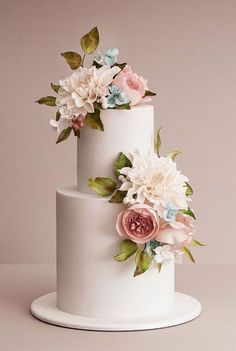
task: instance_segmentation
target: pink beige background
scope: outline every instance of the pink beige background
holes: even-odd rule
[[[193,206],[197,215],[198,231],[196,238],[207,244],[207,248],[194,249],[195,256],[200,263],[235,263],[236,227],[235,175],[236,167],[235,154],[236,140],[236,20],[236,1],[224,0],[181,0],[177,1],[163,0],[101,1],[55,0],[10,0],[1,2],[0,19],[0,77],[1,114],[0,157],[1,161],[0,180],[0,263],[55,263],[55,190],[57,186],[76,182],[76,144],[73,138],[60,145],[55,145],[56,136],[49,127],[49,119],[54,116],[54,110],[34,103],[36,99],[51,93],[49,83],[71,74],[59,52],[79,49],[79,38],[95,25],[99,28],[101,41],[100,50],[116,47],[120,48],[120,60],[129,62],[134,70],[148,79],[150,90],[157,91],[158,97],[153,100],[157,126],[162,126],[163,152],[177,148],[184,152],[178,158],[179,168],[188,175],[195,192]]]

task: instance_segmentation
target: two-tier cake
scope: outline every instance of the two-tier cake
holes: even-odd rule
[[[51,84],[53,90],[57,93],[57,97],[47,96],[37,101],[48,106],[59,106],[55,121],[51,121],[51,125],[60,133],[57,142],[65,141],[73,131],[77,139],[77,184],[57,189],[56,197],[57,229],[57,289],[55,293],[48,294],[37,299],[32,303],[31,310],[33,315],[42,320],[57,325],[81,329],[106,330],[137,330],[158,328],[183,323],[200,315],[201,307],[200,302],[189,296],[174,291],[174,264],[185,255],[194,260],[188,245],[203,246],[200,242],[193,239],[195,215],[189,205],[189,196],[193,193],[187,178],[177,170],[175,161],[178,151],[174,151],[164,156],[160,155],[161,138],[159,129],[155,139],[154,134],[154,115],[153,106],[147,104],[155,94],[148,90],[146,80],[134,73],[128,65],[117,63],[118,49],[110,49],[104,54],[96,52],[91,68],[84,68],[84,59],[76,52],[67,52],[62,54],[70,66],[75,72],[57,85]],[[91,54],[96,50],[99,38],[96,26],[80,40],[84,53]]]

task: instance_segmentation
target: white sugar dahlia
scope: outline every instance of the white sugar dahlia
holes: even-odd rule
[[[98,69],[94,66],[90,68],[81,67],[70,76],[64,80],[59,81],[60,87],[58,91],[58,96],[56,100],[56,104],[61,107],[59,111],[63,117],[70,119],[74,116],[77,116],[81,114],[85,116],[88,113],[94,112],[94,102],[103,97],[109,94],[108,87],[111,83],[113,81],[113,77],[120,71],[120,68],[116,66],[112,67],[104,66]]]
[[[131,156],[132,167],[125,167],[120,170],[120,174],[124,176],[119,178],[123,183],[120,188],[120,190],[127,191],[127,195],[124,200],[126,204],[133,204],[135,199],[135,203],[146,203],[151,204],[161,217],[163,217],[163,212],[170,203],[175,209],[187,209],[188,207],[187,203],[188,199],[185,194],[186,189],[185,186],[188,178],[179,172],[176,167],[176,163],[169,157],[158,157],[156,153],[151,151],[145,155],[142,155],[136,152]]]

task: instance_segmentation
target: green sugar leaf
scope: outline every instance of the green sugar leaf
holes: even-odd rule
[[[191,196],[193,194],[193,190],[191,186],[187,183],[185,183],[184,187],[186,187],[186,193],[185,191],[186,196]]]
[[[60,133],[60,134],[57,140],[56,144],[60,143],[61,142],[67,140],[70,135],[72,129],[73,128],[69,127],[65,129]]]
[[[118,178],[120,174],[119,171],[121,169],[124,167],[132,167],[132,163],[131,162],[127,157],[126,155],[121,152],[119,155],[119,156],[116,162],[115,163],[113,168],[115,172],[117,178]]]
[[[144,97],[145,96],[156,96],[156,93],[146,90],[145,93]]]
[[[166,154],[166,157],[169,157],[173,159],[171,160],[175,160],[176,156],[180,154],[181,152],[182,151],[174,150],[173,151]]]
[[[123,241],[122,240],[121,248],[121,252],[113,258],[117,261],[120,262],[126,261],[125,260],[127,259],[135,253],[138,249],[138,248],[137,244],[128,239],[127,239]]]
[[[161,140],[160,131],[161,131],[161,127],[160,127],[157,132],[154,143],[155,149],[156,152],[159,157],[160,157]]]
[[[100,131],[104,131],[104,127],[100,117],[100,110],[97,109],[96,108],[94,113],[87,113],[85,120],[87,124],[90,128],[99,130]]]
[[[57,94],[58,92],[58,91],[60,87],[60,85],[56,85],[52,83],[51,82],[51,87]]]
[[[74,70],[80,67],[82,62],[82,58],[81,57],[78,53],[70,51],[66,52],[60,54],[66,59],[66,61],[72,70]]]
[[[148,270],[150,268],[151,264],[151,257],[144,251],[139,251],[141,250],[137,251],[135,259],[136,265],[136,269],[134,273],[134,277],[138,276],[138,275],[142,274]]]
[[[162,267],[162,263],[157,263],[157,265],[159,273],[161,272]]]
[[[120,63],[122,64],[118,63],[116,63],[112,66],[118,66],[122,71],[124,69],[127,64],[128,63]]]
[[[73,129],[74,136],[78,137],[79,139],[80,137],[80,129]]]
[[[191,244],[191,245],[196,246],[203,246],[201,247],[205,246],[206,246],[206,245],[194,239],[192,239]]]
[[[183,247],[182,250],[187,257],[194,263],[195,263],[195,261],[190,251],[187,247]]]
[[[102,177],[97,177],[95,178],[89,178],[88,181],[88,186],[92,188],[98,195],[103,196],[109,196],[113,194],[113,193],[116,189],[117,184],[116,183],[113,179]]]
[[[180,212],[191,217],[196,220],[195,214],[193,212],[190,208],[186,209],[188,210],[184,209],[179,210]]]
[[[110,200],[108,201],[111,203],[122,203],[125,196],[126,196],[127,192],[128,191],[123,191],[117,190]]]
[[[52,106],[52,107],[56,106],[56,98],[52,96],[45,96],[47,97],[43,97],[35,102],[38,102],[36,103],[43,104],[48,106]]]
[[[88,54],[91,54],[95,52],[99,43],[99,35],[97,27],[94,27],[94,28],[82,37],[80,41],[81,46],[84,52]]]
[[[125,109],[129,110],[130,108],[130,102],[120,105],[116,105],[115,108],[116,109]]]

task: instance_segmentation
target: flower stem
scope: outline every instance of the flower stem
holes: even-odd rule
[[[83,67],[84,64],[85,54],[83,54],[81,65]]]

